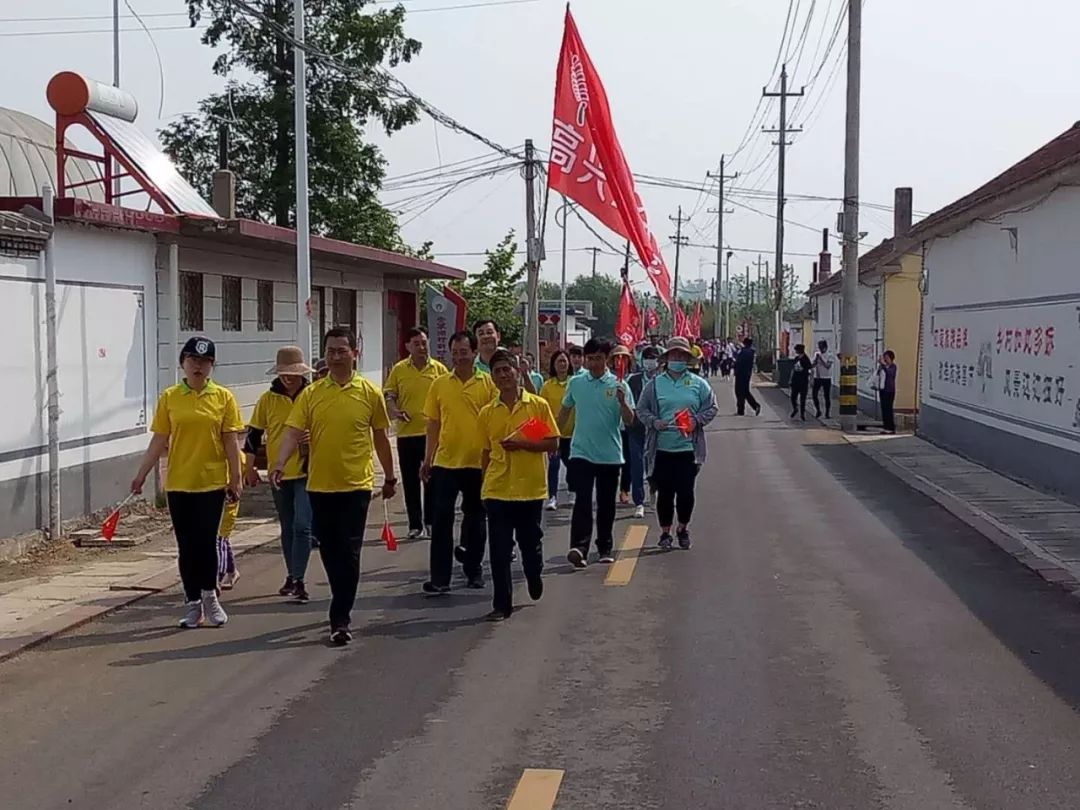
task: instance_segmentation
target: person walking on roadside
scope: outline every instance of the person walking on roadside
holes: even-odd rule
[[[587,373],[584,364],[584,355],[582,347],[572,344],[567,348],[571,363],[571,376],[575,376]]]
[[[513,611],[513,592],[511,571],[512,553],[516,540],[531,599],[540,600],[543,591],[542,511],[547,490],[545,455],[557,451],[559,435],[550,407],[544,398],[520,389],[517,373],[507,352],[497,351],[491,358],[492,375],[499,395],[481,409],[478,419],[482,442],[483,498],[487,514],[493,596],[492,610],[487,619],[496,623],[510,617]],[[524,436],[521,427],[529,421],[541,422],[548,432],[546,437],[539,439]]]
[[[698,472],[706,457],[707,447],[704,429],[716,416],[718,408],[712,388],[707,381],[689,371],[689,361],[692,356],[689,344],[684,338],[675,337],[668,340],[664,354],[666,369],[646,384],[637,407],[637,419],[646,426],[645,456],[647,470],[657,489],[657,517],[661,532],[658,546],[665,550],[671,549],[676,538],[680,549],[688,550],[693,546],[689,528],[695,503],[695,483]],[[689,418],[690,433],[686,433],[676,424],[684,412]],[[675,539],[671,534],[674,525]]]
[[[271,484],[279,489],[285,481],[286,469],[305,436],[309,437],[307,489],[312,510],[314,531],[319,540],[319,552],[330,585],[331,599],[329,608],[330,642],[339,647],[352,641],[351,616],[360,580],[362,543],[375,482],[374,458],[377,454],[385,479],[380,493],[385,500],[394,497],[397,482],[388,434],[390,419],[381,389],[354,370],[359,353],[356,336],[347,328],[333,328],[326,333],[323,346],[330,373],[325,379],[310,384],[295,399],[270,477]]]
[[[422,481],[420,474],[425,455],[427,424],[424,409],[428,392],[435,380],[450,372],[439,360],[430,357],[427,331],[422,327],[414,327],[407,334],[406,348],[408,356],[393,366],[384,387],[390,416],[397,422],[397,446],[401,480],[409,523],[408,539],[429,538],[434,514],[430,485]]]
[[[833,361],[828,350],[828,345],[825,340],[821,340],[812,359],[813,375],[812,396],[817,418],[823,416],[819,400],[819,391],[823,393],[825,405],[825,418],[831,418],[831,403],[832,371]]]
[[[897,366],[895,362],[895,355],[893,351],[887,349],[882,356],[876,376],[876,381],[878,390],[883,428],[886,433],[896,434],[896,429],[894,409],[896,393]]]
[[[624,461],[620,471],[620,477],[618,495],[618,503],[625,506],[631,504],[631,477],[630,442],[627,425],[623,425],[621,435]],[[633,362],[633,355],[627,347],[621,344],[615,345],[609,358],[609,367],[618,379],[618,363],[623,363],[624,374],[628,376]]]
[[[573,491],[571,469],[569,464],[571,440],[574,424],[574,415],[571,411],[565,426],[561,430],[557,451],[550,454],[548,461],[548,498],[546,506],[548,510],[555,511],[558,507],[559,468],[565,466],[567,489]],[[553,414],[558,413],[561,409],[571,374],[571,366],[568,353],[560,349],[552,354],[549,363],[550,376],[543,384],[540,394],[547,402]]]
[[[186,342],[178,359],[185,379],[161,393],[151,426],[152,438],[131,486],[132,493],[141,494],[147,476],[156,466],[162,454],[168,453],[168,470],[165,485],[166,495],[178,549],[178,564],[186,601],[185,614],[178,624],[184,628],[197,628],[204,620],[218,628],[229,620],[218,598],[218,533],[226,500],[239,500],[243,487],[238,436],[245,429],[233,392],[211,380],[217,349],[209,338],[195,335]]]
[[[735,391],[737,406],[737,415],[741,416],[745,415],[745,408],[748,403],[757,416],[761,411],[761,407],[751,392],[751,379],[755,367],[756,355],[752,338],[746,337],[743,342],[743,346],[736,355],[734,363]]]
[[[305,364],[302,350],[294,345],[278,349],[275,365],[268,372],[275,375],[269,389],[260,396],[248,425],[248,431],[244,446],[246,461],[246,484],[250,487],[258,486],[260,480],[255,465],[255,459],[265,437],[267,462],[271,467],[277,458],[295,400],[308,384],[305,375],[313,371]],[[286,569],[286,578],[278,594],[306,603],[310,598],[304,582],[312,548],[312,516],[307,490],[307,442],[302,441],[298,451],[289,458],[284,468],[281,484],[271,490],[281,530],[281,546]]]
[[[635,509],[635,518],[644,518],[645,510],[645,449],[646,427],[635,414],[635,419],[628,429],[632,496]],[[642,370],[630,376],[626,381],[635,402],[639,402],[646,384],[657,376],[659,365],[660,350],[653,346],[647,346],[642,353]],[[650,478],[650,492],[654,490]]]
[[[620,383],[606,365],[613,348],[609,341],[593,338],[586,343],[584,350],[586,372],[572,378],[568,386],[557,421],[565,428],[572,408],[576,412],[571,447],[571,463],[576,494],[571,523],[570,548],[567,558],[575,568],[585,568],[593,530],[593,496],[595,488],[596,544],[600,563],[613,564],[613,530],[616,508],[616,498],[623,459],[621,428],[633,422],[633,399],[624,381]]]
[[[806,418],[806,409],[809,381],[812,364],[806,353],[804,344],[797,344],[794,348],[795,353],[794,364],[791,375],[790,384],[790,393],[792,409],[791,415],[792,419],[798,414],[804,422]]]
[[[454,559],[461,563],[469,588],[484,589],[482,569],[486,543],[486,517],[482,500],[482,437],[478,425],[479,411],[494,399],[497,392],[490,375],[476,366],[477,339],[471,332],[454,333],[449,342],[453,371],[439,378],[430,386],[423,412],[428,421],[424,463],[421,470],[422,477],[431,483],[434,500],[432,535],[430,551],[430,580],[423,585],[424,593],[435,596],[449,593]],[[460,493],[462,515],[459,544],[454,547],[453,534],[457,498]]]

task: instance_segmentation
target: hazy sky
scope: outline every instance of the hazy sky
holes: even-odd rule
[[[1080,106],[1075,38],[1080,12],[1063,0],[906,0],[865,0],[863,33],[862,196],[865,202],[891,206],[894,186],[912,185],[916,211],[931,212],[966,193],[1071,126]],[[741,142],[777,57],[789,4],[787,0],[578,0],[571,4],[584,40],[606,85],[619,137],[634,172],[698,182]],[[486,0],[402,0],[410,11],[407,32],[423,42],[423,51],[398,73],[416,92],[467,125],[499,143],[515,147],[531,136],[542,150],[549,146],[554,76],[565,4],[554,0],[421,13],[419,9],[471,4]],[[0,105],[50,118],[43,91],[50,76],[64,68],[111,81],[111,0],[1,0],[0,5],[0,67],[7,78],[0,93]],[[842,0],[794,0],[796,44],[811,11],[805,47],[791,86],[807,85],[807,98],[795,108],[790,123],[807,127],[788,151],[787,193],[838,198],[843,189],[844,62],[828,81],[846,26],[829,61],[812,84]],[[405,237],[415,243],[432,240],[442,261],[471,270],[481,266],[482,257],[450,254],[477,253],[495,245],[509,228],[524,232],[524,183],[511,171],[466,187],[405,227]],[[151,133],[172,116],[194,109],[199,98],[221,86],[210,70],[212,54],[191,30],[154,30],[164,65],[165,91],[160,119],[157,63],[146,35],[128,17],[122,41],[122,84],[141,101],[140,127]],[[487,147],[424,121],[390,139],[370,133],[383,147],[393,176],[484,154]],[[669,243],[677,205],[694,214],[686,232],[694,244],[716,244],[715,196],[642,186],[641,193],[661,244]],[[724,240],[737,251],[731,269],[740,273],[759,251],[772,260],[776,221],[745,206],[774,214],[776,203],[734,192]],[[788,226],[785,247],[803,282],[809,279],[811,256],[820,249],[820,227],[833,227],[839,202],[790,199],[787,210]],[[775,153],[770,136],[755,133],[729,167],[742,173],[734,188],[775,190]],[[715,251],[690,247],[683,252],[682,277],[714,274]],[[867,208],[860,223],[871,243],[891,234],[891,212]],[[128,0],[141,15],[183,14],[185,0]],[[544,277],[558,279],[560,232],[549,219]],[[572,219],[567,242],[576,249],[599,243]],[[590,253],[571,251],[568,276],[590,270]],[[153,29],[184,26],[185,16],[146,16]],[[106,32],[32,36],[8,34],[74,29]],[[616,274],[620,259],[601,255],[599,270]],[[769,103],[764,124],[776,126],[776,103]],[[645,278],[637,267],[631,279]]]

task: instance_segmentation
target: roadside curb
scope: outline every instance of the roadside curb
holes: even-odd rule
[[[846,442],[913,489],[925,495],[951,514],[995,544],[1045,581],[1069,592],[1072,596],[1080,598],[1080,566],[1071,565],[1027,538],[1023,534],[919,474],[907,469],[871,446],[874,442],[840,433]]]
[[[42,644],[65,632],[72,630],[176,585],[180,579],[173,562],[162,570],[130,585],[112,585],[89,603],[79,603],[61,612],[28,626],[25,634],[0,639],[0,663],[7,661],[26,651]],[[240,557],[253,550],[278,541],[279,537],[274,519],[268,519],[237,534],[233,543],[235,557]],[[244,535],[263,535],[246,541]],[[273,527],[273,531],[266,533],[267,527]]]

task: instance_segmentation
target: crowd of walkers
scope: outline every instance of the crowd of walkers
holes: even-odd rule
[[[619,503],[633,507],[637,518],[645,517],[647,485],[659,525],[659,548],[690,550],[696,478],[707,453],[704,429],[717,414],[716,400],[704,374],[736,371],[730,346],[707,346],[674,337],[663,346],[619,347],[599,338],[552,353],[544,376],[521,347],[502,348],[498,324],[487,320],[449,338],[449,368],[431,356],[424,328],[409,331],[406,357],[394,365],[382,390],[357,372],[358,342],[348,329],[333,328],[323,337],[323,359],[312,369],[298,347],[282,347],[269,374],[272,380],[245,424],[232,391],[212,380],[217,348],[208,337],[188,339],[178,358],[184,379],[161,394],[151,427],[152,439],[130,488],[138,494],[164,454],[168,456],[165,489],[178,547],[178,561],[186,603],[180,627],[223,626],[229,619],[219,596],[239,578],[229,541],[244,488],[261,484],[256,459],[265,448],[268,477],[280,526],[285,579],[278,594],[300,603],[311,600],[306,576],[312,551],[317,549],[330,586],[330,641],[347,645],[360,577],[361,549],[372,499],[392,499],[401,484],[411,538],[430,541],[429,574],[422,593],[436,598],[450,593],[455,561],[461,566],[466,588],[485,589],[484,558],[488,558],[493,597],[489,621],[503,621],[513,613],[512,562],[520,557],[531,599],[542,598],[544,510],[558,510],[560,477],[564,477],[572,510],[567,558],[574,568],[615,562],[614,524]],[[394,423],[400,481],[391,449],[391,427]],[[385,475],[376,487],[375,458]]]

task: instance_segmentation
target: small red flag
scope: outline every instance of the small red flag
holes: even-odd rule
[[[534,442],[542,440],[549,437],[550,433],[549,427],[541,418],[533,416],[526,420],[515,432],[520,432],[526,440]]]
[[[384,498],[384,525],[382,530],[381,537],[386,546],[387,550],[392,552],[397,550],[398,546],[397,540],[390,524],[388,503]]]
[[[690,435],[694,429],[693,420],[689,409],[683,409],[676,413],[674,421],[677,428],[685,435]]]
[[[101,529],[101,534],[107,541],[111,541],[115,535],[118,525],[120,517],[120,511],[118,509],[113,511],[103,523]]]

